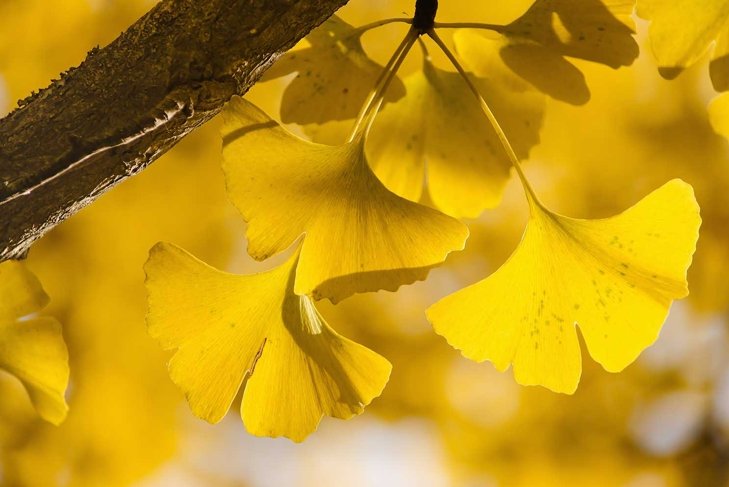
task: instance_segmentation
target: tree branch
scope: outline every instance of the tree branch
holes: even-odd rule
[[[196,127],[211,119],[233,95],[245,93],[280,53],[288,49],[348,0],[164,0],[107,47],[92,50],[81,65],[64,73],[47,88],[18,103],[20,107],[0,121],[0,260],[22,257],[36,239],[118,183],[142,170]]]

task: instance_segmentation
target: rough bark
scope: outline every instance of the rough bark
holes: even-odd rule
[[[107,47],[92,50],[81,65],[64,73],[47,88],[20,102],[16,110],[0,121],[0,260],[21,257],[36,239],[119,182],[139,172],[195,128],[212,118],[232,96],[244,94],[279,54],[289,48],[348,0],[164,0]]]

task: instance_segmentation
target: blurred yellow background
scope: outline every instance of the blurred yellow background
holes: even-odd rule
[[[355,296],[336,306],[324,303],[320,309],[338,331],[387,357],[395,368],[386,390],[362,415],[346,422],[325,418],[318,431],[302,444],[248,436],[235,412],[215,427],[194,418],[166,374],[166,356],[146,334],[143,265],[150,247],[159,241],[173,241],[215,267],[237,273],[270,268],[272,263],[256,263],[245,254],[244,223],[226,197],[220,163],[220,143],[217,119],[198,130],[141,174],[125,182],[51,232],[31,250],[28,262],[52,299],[49,311],[62,322],[71,357],[70,416],[57,428],[38,420],[21,386],[7,375],[0,382],[0,480],[8,486],[371,486],[535,486],[568,485],[649,487],[729,485],[729,340],[726,320],[729,294],[729,144],[710,127],[706,106],[714,96],[704,62],[670,82],[660,78],[647,41],[646,23],[637,22],[641,55],[632,67],[618,70],[586,62],[575,62],[586,75],[592,98],[586,105],[577,107],[549,100],[540,142],[524,167],[545,201],[562,213],[577,217],[602,217],[618,213],[667,180],[679,176],[694,186],[704,222],[690,277],[691,298],[675,304],[657,343],[622,374],[608,374],[585,355],[582,384],[574,396],[557,395],[541,388],[517,386],[510,372],[500,374],[489,364],[470,363],[432,332],[422,312],[437,299],[489,274],[507,258],[520,238],[528,213],[516,180],[510,181],[503,204],[469,223],[472,232],[466,250],[453,256],[426,281],[391,292]],[[53,7],[43,0],[2,0],[0,8],[0,114],[69,67],[80,63],[91,47],[108,43],[156,3],[148,0],[67,0]],[[352,0],[340,15],[355,26],[380,18],[412,15],[412,1]],[[374,59],[384,63],[407,28],[394,24],[365,34],[365,48]],[[439,20],[501,22],[467,0],[445,0]],[[255,86],[248,98],[276,116],[284,80]],[[417,69],[421,53],[414,49],[403,73]]]

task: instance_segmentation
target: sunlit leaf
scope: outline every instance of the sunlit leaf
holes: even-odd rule
[[[195,415],[213,423],[220,421],[227,412],[239,389],[244,388],[241,413],[245,426],[251,433],[261,436],[285,436],[295,441],[301,441],[316,429],[323,415],[346,419],[361,413],[366,405],[379,395],[387,382],[391,368],[389,362],[374,352],[339,335],[325,322],[308,297],[295,295],[293,285],[298,255],[294,255],[283,265],[270,271],[254,275],[236,275],[219,272],[174,245],[159,243],[152,249],[146,267],[149,302],[148,324],[150,333],[165,348],[177,350],[169,364],[170,377],[184,392]]]
[[[388,105],[378,117],[367,145],[367,152],[373,169],[379,178],[390,190],[412,201],[419,201],[425,185],[433,204],[444,212],[455,217],[477,217],[484,209],[497,206],[510,173],[511,165],[496,134],[481,111],[477,102],[459,75],[441,70],[426,59],[422,70],[416,72],[406,79],[407,96],[396,103]],[[477,84],[496,114],[520,157],[526,158],[531,147],[538,143],[544,103],[542,96],[533,92],[515,91],[488,79],[477,79]]]
[[[579,327],[591,356],[608,371],[618,372],[634,361],[640,352],[655,341],[673,299],[685,297],[688,293],[686,275],[696,244],[700,222],[699,210],[690,186],[679,180],[672,180],[618,216],[601,220],[579,220],[556,215],[535,204],[526,232],[518,248],[508,261],[490,277],[443,299],[427,310],[436,331],[469,358],[478,361],[489,360],[501,371],[513,364],[516,381],[525,385],[542,385],[554,391],[571,393],[576,389],[581,372],[581,357],[575,326]]]
[[[64,395],[69,376],[68,355],[60,324],[51,317],[31,315],[46,306],[49,300],[37,278],[20,263],[15,261],[7,261],[0,264],[0,357],[0,368],[17,377],[24,385],[36,409],[42,418],[54,424],[60,424],[65,418],[68,410]]]
[[[242,99],[234,99],[224,113],[223,140],[223,163],[229,195],[247,222],[248,253],[256,259],[263,260],[286,249],[305,233],[295,285],[295,293],[338,301],[354,293],[381,290],[395,290],[401,285],[424,279],[431,268],[442,263],[450,252],[463,249],[469,230],[456,220],[434,210],[403,199],[387,190],[372,172],[366,161],[362,138],[339,146],[314,144],[290,134],[253,105]]]
[[[371,60],[364,51],[360,39],[363,32],[359,31],[334,15],[307,37],[311,47],[290,51],[282,56],[264,75],[264,80],[273,79],[293,73],[298,73],[284,92],[281,104],[281,118],[284,123],[323,123],[328,121],[351,119],[356,117],[383,70],[382,66]],[[386,101],[397,100],[406,94],[401,81],[395,78],[387,93]]]
[[[650,36],[652,47],[663,76],[669,78],[675,77],[685,68],[693,64],[707,52],[712,44],[717,40],[717,45],[712,57],[711,70],[712,80],[716,89],[722,91],[729,88],[729,63],[727,59],[729,52],[727,44],[727,22],[729,18],[729,3],[725,0],[637,0],[637,12],[640,17],[651,21]]]

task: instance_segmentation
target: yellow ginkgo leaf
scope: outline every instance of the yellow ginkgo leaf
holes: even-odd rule
[[[672,180],[618,216],[600,220],[581,220],[555,215],[532,201],[532,215],[522,241],[510,259],[490,277],[445,298],[431,307],[427,314],[436,331],[467,357],[477,361],[489,360],[502,372],[512,363],[517,382],[526,385],[541,385],[558,392],[571,393],[576,389],[581,372],[581,356],[575,327],[579,326],[591,356],[608,371],[618,372],[635,360],[640,352],[655,341],[672,301],[687,295],[686,273],[694,252],[701,220],[692,188],[681,180]]]
[[[270,271],[254,275],[227,274],[210,267],[176,246],[159,242],[152,250],[145,266],[149,307],[147,319],[149,332],[164,348],[177,350],[169,363],[170,376],[185,394],[193,413],[214,424],[224,417],[240,388],[244,388],[241,413],[247,431],[260,436],[285,436],[295,441],[301,441],[316,429],[323,415],[346,419],[358,414],[382,391],[388,380],[391,369],[389,362],[374,352],[339,335],[325,322],[308,297],[295,295],[293,287],[298,251],[284,264]]]
[[[263,80],[270,80],[294,73],[298,74],[285,89],[281,102],[281,118],[284,123],[319,124],[334,120],[354,119],[383,71],[383,67],[370,59],[363,49],[360,38],[363,33],[334,15],[306,37],[311,46],[303,49],[293,50],[285,54],[265,73]],[[384,101],[396,100],[406,95],[402,81],[394,78]]]
[[[564,58],[542,46],[531,44],[512,44],[505,38],[490,38],[475,30],[464,29],[454,33],[454,41],[456,49],[465,66],[472,72],[481,77],[490,76],[494,71],[511,73],[511,76],[501,75],[506,83],[515,86],[527,86],[546,94],[555,99],[578,105],[586,103],[590,98],[590,92],[584,76],[580,70]]]
[[[729,28],[719,36],[715,45],[710,64],[710,76],[713,86],[716,90],[721,92],[729,90]]]
[[[708,107],[709,118],[714,131],[727,138],[729,138],[729,93],[724,93],[715,97],[710,103]]]
[[[441,22],[457,22],[462,21],[466,15],[469,20],[476,21],[480,20],[495,24],[508,24],[521,16],[531,7],[535,0],[510,0],[507,2],[475,2],[467,0],[439,1],[436,21]],[[412,4],[415,2],[408,2]]]
[[[34,406],[42,418],[54,424],[60,424],[65,418],[68,410],[64,395],[69,378],[68,355],[60,324],[51,317],[31,315],[46,306],[49,300],[37,278],[20,263],[15,261],[0,262],[0,368],[17,377],[24,385]]]
[[[295,293],[338,301],[354,293],[382,290],[395,290],[401,285],[424,279],[431,268],[442,263],[450,252],[463,249],[468,233],[467,226],[439,212],[404,199],[390,192],[371,171],[365,158],[363,137],[339,146],[315,144],[292,135],[247,101],[236,97],[223,113],[223,164],[229,196],[247,221],[248,253],[256,259],[263,260],[286,249],[305,233],[295,284]]]
[[[474,218],[484,210],[497,205],[510,174],[511,164],[496,134],[476,103],[460,75],[438,69],[426,57],[423,68],[406,79],[407,96],[396,103],[388,105],[378,117],[367,143],[367,152],[372,168],[382,182],[392,191],[412,201],[419,201],[426,181],[431,200],[437,208],[452,216]],[[543,97],[535,92],[514,91],[488,79],[474,80],[485,95],[521,158],[526,158],[531,147],[538,143],[544,103]]]
[[[663,76],[669,78],[677,76],[682,70],[698,61],[709,49],[712,44],[717,41],[711,68],[712,79],[716,88],[721,91],[729,89],[729,64],[726,59],[729,53],[727,37],[729,33],[729,0],[637,0],[637,12],[640,17],[651,21],[649,33],[652,47]]]
[[[634,6],[634,0],[537,0],[523,16],[499,31],[514,43],[536,43],[560,55],[604,64],[613,68],[630,65],[636,59],[639,50],[636,42],[633,38],[634,24],[631,18]]]
[[[567,58],[581,59],[607,65],[613,68],[630,65],[638,56],[638,46],[633,38],[634,26],[631,16],[634,0],[537,0],[523,16],[506,26],[495,26],[490,29],[502,34],[501,38],[481,32],[465,31],[456,33],[454,37],[458,51],[467,66],[479,76],[488,76],[489,66],[483,61],[492,57],[489,53],[498,50],[503,63],[520,77],[541,91],[556,99],[574,104],[587,103],[590,95],[582,73]]]

